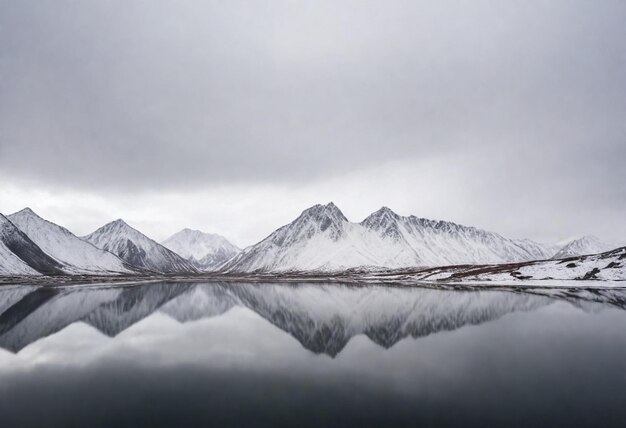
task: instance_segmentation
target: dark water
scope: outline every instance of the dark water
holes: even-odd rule
[[[130,287],[0,288],[0,427],[277,426],[626,426],[626,291],[449,291],[413,288],[354,287],[318,284],[283,285],[238,283],[170,284],[163,283]]]

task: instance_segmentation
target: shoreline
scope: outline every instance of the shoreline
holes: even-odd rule
[[[566,289],[588,290],[601,289],[626,289],[626,280],[596,280],[570,279],[564,280],[544,279],[505,281],[471,280],[426,280],[407,277],[406,273],[391,272],[383,274],[382,273],[362,273],[310,274],[295,273],[275,274],[235,274],[209,273],[178,275],[73,275],[47,276],[26,276],[0,277],[0,286],[47,286],[54,287],[77,286],[130,286],[166,282],[214,282],[218,281],[231,282],[275,283],[291,284],[296,283],[325,283],[355,286],[367,286],[414,287],[451,290],[499,290]]]

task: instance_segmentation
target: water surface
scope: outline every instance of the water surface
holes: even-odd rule
[[[322,284],[272,284],[218,282],[210,283],[164,283],[129,286],[0,287],[0,426],[283,426],[624,426],[626,407],[626,290],[459,291]]]

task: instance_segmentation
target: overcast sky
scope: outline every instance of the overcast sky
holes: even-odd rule
[[[0,0],[0,212],[7,214],[26,206],[82,235],[119,216],[159,241],[183,227],[221,233],[240,246],[253,244],[315,203],[334,202],[355,222],[385,204],[400,214],[456,221],[509,235],[549,242],[590,233],[612,242],[626,242],[626,1],[336,1],[138,1]]]

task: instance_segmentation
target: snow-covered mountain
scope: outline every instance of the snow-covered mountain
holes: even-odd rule
[[[572,240],[564,245],[553,257],[555,259],[559,259],[576,256],[595,254],[610,250],[616,248],[618,245],[606,243],[593,236],[584,236],[580,238]]]
[[[241,251],[240,249],[231,243],[221,235],[206,233],[196,230],[186,228],[162,242],[162,245],[180,255],[188,260],[197,268],[202,271],[213,271]]]
[[[61,264],[49,256],[43,251],[8,219],[0,213],[0,275],[38,275],[43,274],[54,275],[63,273]]]
[[[280,228],[260,242],[242,251],[221,236],[188,229],[184,229],[160,244],[120,220],[113,221],[81,239],[62,227],[43,219],[28,208],[6,217],[0,215],[0,276],[76,274],[87,275],[143,273],[196,273],[202,271],[218,271],[224,273],[342,272],[347,270],[353,273],[422,272],[433,279],[440,278],[432,272],[451,273],[486,267],[487,271],[506,271],[509,264],[522,262],[529,266],[538,261],[555,260],[599,253],[615,247],[590,236],[570,241],[564,246],[546,245],[525,239],[509,239],[495,233],[454,223],[400,215],[385,207],[371,214],[360,223],[351,223],[333,203],[316,205],[306,210],[292,222]],[[593,266],[580,274],[560,263],[552,264],[546,277],[557,278],[583,278],[596,267],[602,270],[601,275],[591,275],[600,279],[624,278],[624,272],[612,268],[605,272],[602,266]],[[565,269],[556,274],[555,269]]]
[[[384,207],[370,215],[360,223],[349,222],[343,214],[332,202],[326,205],[316,205],[306,210],[293,222],[278,229],[261,242],[246,249],[223,266],[223,272],[339,271],[352,268],[371,267],[398,268],[420,266],[437,266],[468,263],[500,263],[551,258],[552,252],[550,247],[528,240],[516,240],[505,238],[498,234],[449,222],[424,219],[413,216],[403,217]]]
[[[133,266],[159,273],[183,273],[198,272],[189,261],[141,233],[127,224],[123,220],[118,219],[103,226],[92,233],[83,238],[97,247],[115,254]]]
[[[79,238],[66,229],[40,217],[29,208],[25,208],[19,212],[9,215],[8,219],[45,253],[59,263],[66,274],[116,274],[131,273],[132,269],[119,258],[113,254],[98,248],[91,244]]]

